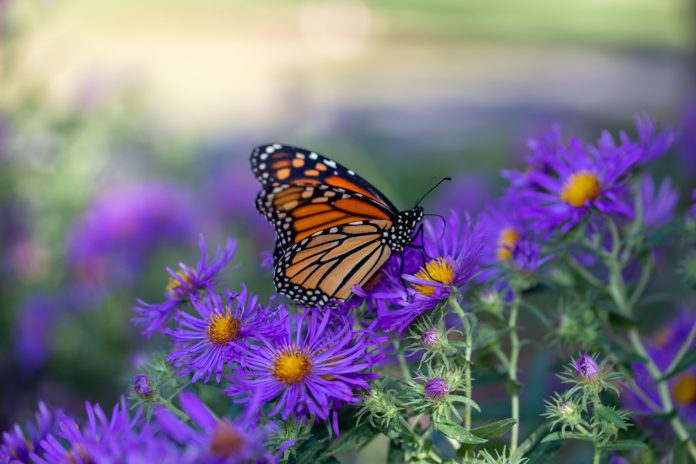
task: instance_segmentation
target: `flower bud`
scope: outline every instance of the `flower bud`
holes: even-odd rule
[[[599,373],[599,367],[597,363],[593,357],[585,353],[571,363],[571,365],[575,371],[577,376],[582,379],[587,380],[592,380],[596,379]]]
[[[449,394],[450,389],[445,379],[441,378],[431,378],[426,384],[424,388],[424,396],[428,399],[436,401],[439,401],[445,398]]]
[[[439,329],[431,327],[424,330],[420,338],[421,344],[426,348],[431,350],[436,349],[442,346],[443,342],[443,337]]]
[[[156,391],[149,376],[143,374],[139,374],[134,377],[133,382],[133,390],[137,397],[141,399],[146,400],[151,399],[156,393]]]

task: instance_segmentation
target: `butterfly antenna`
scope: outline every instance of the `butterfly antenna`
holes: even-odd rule
[[[419,206],[423,200],[443,183],[447,181],[453,180],[449,177],[445,177],[423,194],[420,199],[416,202],[415,207]]]
[[[427,217],[430,216],[437,217],[441,219],[443,225],[443,229],[441,235],[438,240],[438,242],[442,240],[446,232],[447,223],[445,217],[439,214],[432,213],[428,213],[423,215]]]

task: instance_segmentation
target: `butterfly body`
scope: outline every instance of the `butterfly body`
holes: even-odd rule
[[[251,154],[251,168],[263,187],[256,201],[257,208],[274,227],[276,234],[276,246],[274,254],[274,281],[277,291],[304,305],[325,305],[333,300],[346,300],[351,296],[353,287],[365,285],[393,253],[399,253],[411,242],[414,232],[424,217],[421,207],[399,212],[390,201],[373,186],[352,171],[317,153],[290,146],[276,144],[257,147]]]

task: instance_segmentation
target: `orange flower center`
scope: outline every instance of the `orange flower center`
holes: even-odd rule
[[[283,351],[274,360],[273,373],[276,378],[286,384],[297,384],[303,382],[308,376],[311,371],[311,363],[309,358],[305,352],[294,347]]]
[[[425,267],[421,267],[415,276],[426,281],[449,285],[454,281],[455,275],[455,271],[450,261],[444,258],[440,257],[425,264]],[[427,296],[432,296],[435,292],[436,286],[414,284],[413,287],[421,294]]]
[[[177,297],[175,290],[179,289],[183,287],[182,283],[178,280],[172,277],[170,277],[165,289],[166,292],[173,297]],[[182,269],[175,273],[184,281],[186,285],[191,285],[196,275],[195,270],[191,269],[188,272]]]
[[[241,324],[238,319],[231,317],[228,310],[227,310],[225,315],[218,314],[214,314],[211,316],[207,330],[208,337],[212,343],[219,345],[223,345],[236,339],[240,333]]]
[[[499,236],[497,243],[497,257],[499,261],[509,261],[512,257],[512,251],[520,238],[520,234],[515,227],[508,227],[501,230]]]
[[[696,375],[690,373],[686,373],[678,378],[672,387],[672,392],[675,402],[683,406],[691,405],[696,399]]]
[[[573,174],[566,182],[559,197],[574,207],[582,207],[589,201],[596,199],[602,191],[602,187],[599,179],[596,174],[589,171],[580,171]]]
[[[243,448],[245,444],[243,437],[237,431],[233,424],[225,420],[221,420],[218,424],[212,436],[210,444],[210,452],[213,456],[222,457],[229,457],[238,455]]]

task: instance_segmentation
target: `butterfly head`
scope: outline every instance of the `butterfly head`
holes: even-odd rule
[[[390,237],[389,244],[392,250],[396,252],[401,252],[412,241],[414,232],[424,218],[424,212],[422,207],[418,206],[413,208],[399,213],[394,224],[392,233]]]

